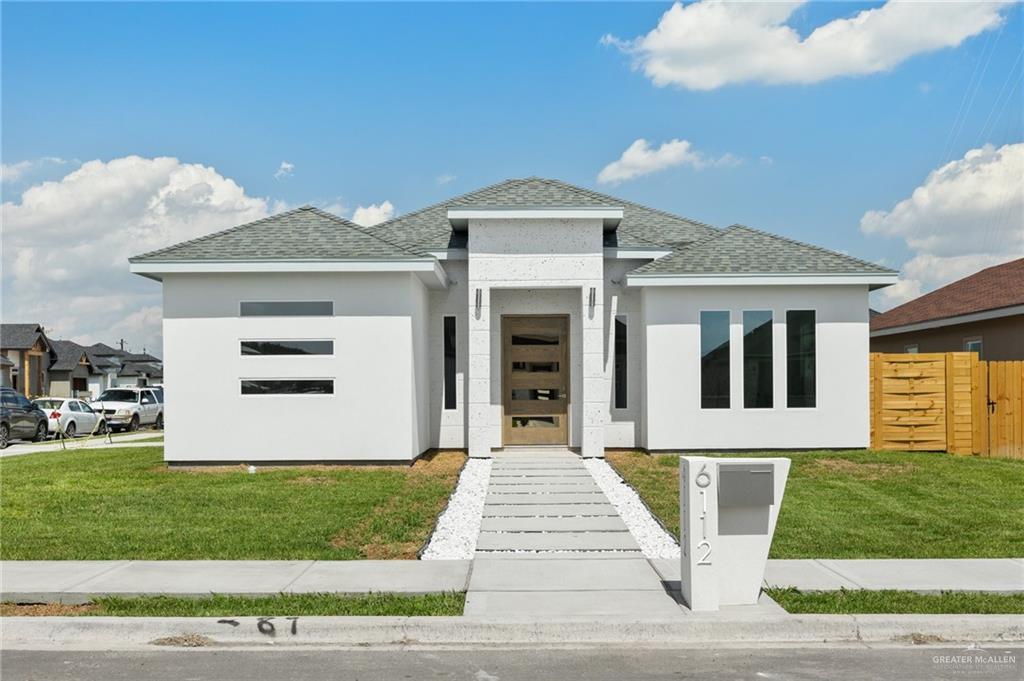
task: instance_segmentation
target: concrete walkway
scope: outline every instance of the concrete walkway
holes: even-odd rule
[[[113,443],[109,442],[106,436],[96,436],[70,439],[66,441],[64,448],[59,441],[51,440],[38,443],[34,443],[27,441],[13,441],[6,449],[0,450],[0,458],[6,458],[39,453],[93,449],[115,448],[122,447],[163,447],[163,441],[157,442],[137,442],[141,440],[145,440],[163,436],[163,431],[150,430],[131,433],[118,433],[111,436]]]
[[[617,513],[576,454],[564,449],[530,449],[499,452],[494,457],[474,564],[469,581],[465,612],[466,616],[534,619],[556,616],[615,616],[632,618],[677,617],[683,612],[666,588]]]

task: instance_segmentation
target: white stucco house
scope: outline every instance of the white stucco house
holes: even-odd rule
[[[587,457],[601,457],[607,447],[669,450],[864,447],[869,443],[868,356],[868,292],[895,282],[897,273],[866,261],[737,225],[722,229],[554,180],[531,178],[506,181],[366,228],[312,207],[304,207],[132,258],[130,271],[162,282],[165,389],[167,401],[166,459],[170,463],[304,461],[409,462],[431,448],[466,448],[471,456],[487,457],[497,448],[524,445],[568,445]]]

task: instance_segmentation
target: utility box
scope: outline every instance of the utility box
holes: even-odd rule
[[[684,601],[694,611],[718,610],[721,605],[756,605],[760,595],[767,559],[787,481],[790,463],[788,458],[717,458],[680,456],[680,505],[681,587]]]

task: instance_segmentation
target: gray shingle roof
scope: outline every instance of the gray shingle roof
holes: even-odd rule
[[[118,375],[124,377],[139,376],[144,374],[151,378],[162,377],[162,370],[158,364],[142,362],[128,362],[118,371]]]
[[[42,327],[38,324],[32,323],[4,323],[0,325],[0,347],[7,349],[28,349],[33,347],[40,335],[44,335]]]
[[[88,357],[87,349],[83,346],[73,341],[65,340],[54,340],[50,342],[56,354],[56,358],[50,367],[50,371],[71,371],[77,368],[80,360],[84,353]]]
[[[447,218],[448,208],[477,206],[484,207],[510,206],[529,207],[623,207],[623,218],[617,230],[606,234],[606,246],[635,247],[669,247],[698,240],[717,230],[711,226],[557,180],[532,177],[523,179],[512,179],[471,192],[396,218],[369,228],[375,234],[419,252],[465,247],[465,233],[454,233]]]
[[[829,250],[740,225],[735,225],[705,239],[677,250],[671,254],[634,270],[630,275],[770,274],[846,274],[895,273],[890,269]]]
[[[306,206],[266,218],[133,257],[130,262],[156,261],[249,260],[257,259],[278,260],[324,260],[370,258],[411,258],[417,255],[347,220],[310,206]]]

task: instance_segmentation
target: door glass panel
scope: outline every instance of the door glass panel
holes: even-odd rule
[[[511,394],[511,399],[515,401],[552,400],[558,400],[562,396],[560,388],[523,389],[512,389]]]
[[[523,417],[512,417],[511,422],[512,428],[557,428],[560,424],[561,416],[525,416]]]
[[[542,372],[555,373],[559,372],[559,362],[527,362],[519,361],[511,363],[511,368],[513,372]]]
[[[555,333],[525,333],[523,334],[513,334],[511,337],[511,344],[521,346],[539,345],[550,346],[555,346],[559,344],[559,336]]]

